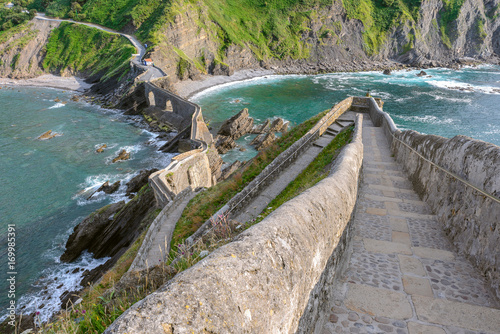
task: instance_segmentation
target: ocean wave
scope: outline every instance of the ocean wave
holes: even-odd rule
[[[418,116],[412,116],[394,115],[390,115],[393,117],[400,119],[404,121],[416,122],[432,124],[451,124],[455,122],[455,120],[450,118],[447,118],[441,119],[437,117],[432,115]]]
[[[487,86],[475,85],[453,80],[444,80],[440,81],[436,80],[430,80],[426,82],[430,85],[440,88],[448,89],[453,90],[459,90],[466,93],[479,92],[487,94],[500,94],[500,87]]]
[[[52,109],[64,107],[67,104],[58,102],[57,104],[56,102],[56,104],[52,106],[47,108],[48,109]]]
[[[52,315],[60,310],[61,296],[67,291],[73,291],[81,288],[80,283],[86,270],[91,270],[105,263],[110,258],[93,259],[91,254],[85,251],[79,259],[72,263],[63,263],[55,262],[56,266],[44,270],[41,274],[42,278],[31,285],[39,291],[23,295],[18,301],[18,306],[17,311],[25,314],[29,314],[35,312],[39,312],[38,317],[43,322],[49,321]],[[60,249],[54,259],[58,261],[61,254]],[[54,254],[54,249],[49,252]]]

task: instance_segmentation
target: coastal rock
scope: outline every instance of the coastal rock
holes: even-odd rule
[[[219,135],[230,137],[235,140],[246,134],[252,130],[253,126],[253,118],[249,117],[248,109],[244,108],[240,112],[224,122],[218,132]]]
[[[219,182],[224,180],[228,178],[230,176],[244,164],[241,161],[237,160],[222,170],[220,178],[218,180]]]
[[[97,153],[102,153],[107,146],[108,145],[104,144],[102,145],[98,148],[96,150]]]
[[[54,102],[60,102],[62,101],[58,98],[54,99]]]
[[[154,219],[152,212],[156,210],[156,203],[153,190],[146,184],[132,200],[125,204],[123,201],[111,204],[100,209],[90,215],[75,227],[66,244],[66,249],[61,257],[61,261],[66,262],[74,261],[80,255],[83,250],[87,250],[94,255],[94,258],[113,257],[126,249],[142,232]]]
[[[79,96],[75,95],[74,94],[71,98],[72,101],[77,102],[79,101]]]
[[[106,183],[101,186],[103,192],[107,194],[111,194],[115,192],[119,189],[121,182],[122,181],[117,181],[114,183],[110,185],[108,180]]]
[[[130,153],[125,150],[121,150],[117,157],[115,157],[112,161],[112,163],[116,163],[117,161],[121,161],[128,160],[130,157]]]
[[[236,143],[235,142],[231,137],[222,135],[216,135],[218,136],[214,139],[215,143],[215,146],[219,154],[223,154],[236,147]]]
[[[428,74],[426,72],[422,70],[423,71],[421,71],[416,75],[419,77],[425,76]]]
[[[60,297],[61,303],[61,307],[62,309],[66,309],[74,304],[76,300],[77,300],[81,297],[78,295],[78,291],[65,291]]]
[[[158,169],[154,168],[153,169],[145,170],[141,170],[138,175],[134,177],[127,183],[127,187],[126,194],[129,198],[134,196],[135,192],[136,193],[144,186],[148,183],[148,179],[151,174],[158,171]]]
[[[266,132],[284,132],[287,130],[288,126],[288,122],[285,122],[283,118],[278,117],[278,118],[275,119],[270,126],[269,130]]]
[[[63,134],[56,133],[51,130],[49,130],[38,137],[39,140],[46,140],[51,139],[58,136],[60,136]]]
[[[384,75],[391,75],[391,70],[387,69],[386,68],[383,72]]]
[[[262,150],[270,146],[277,138],[274,133],[275,132],[273,132],[266,134],[262,134],[256,137],[250,144],[254,146],[257,150]]]
[[[224,163],[222,159],[215,148],[211,146],[207,152],[207,156],[209,160],[210,170],[211,168],[212,177],[215,177],[215,180],[219,178],[221,174],[221,168],[223,164]]]
[[[269,129],[271,124],[271,120],[269,119],[267,119],[263,124],[255,126],[253,128],[250,132],[250,133],[255,134],[260,134],[269,132]]]
[[[111,221],[110,217],[111,217],[125,206],[125,204],[122,200],[121,202],[111,204],[102,208],[91,214],[75,227],[73,232],[68,239],[66,245],[66,250],[61,256],[60,260],[64,262],[71,262],[78,258],[83,250],[88,249],[93,245],[96,238],[103,233],[106,228]]]

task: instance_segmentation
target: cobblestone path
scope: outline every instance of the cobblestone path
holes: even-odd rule
[[[493,298],[484,280],[464,257],[457,254],[438,222],[425,203],[419,199],[405,173],[394,160],[381,128],[374,127],[367,114],[363,123],[364,160],[362,184],[354,222],[354,238],[352,242],[352,254],[343,276],[336,280],[334,288],[335,296],[328,306],[329,312],[321,328],[321,334],[340,333],[427,333],[431,334],[458,333],[500,333],[500,313],[498,301]]]

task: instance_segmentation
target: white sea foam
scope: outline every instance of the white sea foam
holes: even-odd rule
[[[475,92],[479,92],[487,94],[500,94],[500,88],[498,87],[488,86],[474,85],[463,82],[452,80],[444,80],[440,81],[436,80],[430,80],[426,82],[435,87],[462,91],[468,93]]]
[[[48,109],[52,109],[64,107],[66,104],[58,102],[59,103],[57,103],[53,106],[46,108]]]
[[[59,263],[59,257],[61,254],[60,246],[55,244],[53,248],[46,253],[51,256],[57,254],[53,257],[55,265],[42,271],[40,279],[31,286],[39,288],[37,292],[27,294],[21,297],[18,301],[18,311],[27,314],[36,312],[40,321],[45,322],[49,320],[53,314],[59,311],[61,302],[60,298],[65,291],[73,291],[81,288],[80,283],[83,277],[84,270],[91,270],[106,262],[110,258],[93,259],[90,253],[84,252],[80,258],[72,263]]]
[[[392,117],[398,118],[405,121],[418,122],[422,123],[435,124],[451,124],[455,122],[455,120],[448,118],[441,119],[437,117],[432,115],[418,116],[412,116],[396,115],[392,115]]]

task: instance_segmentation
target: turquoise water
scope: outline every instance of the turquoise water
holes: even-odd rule
[[[7,224],[16,224],[17,306],[27,305],[27,311],[40,311],[43,318],[58,307],[59,295],[66,290],[72,290],[81,278],[81,270],[73,273],[75,268],[93,269],[105,260],[94,260],[87,254],[74,264],[60,264],[58,260],[63,251],[68,236],[75,225],[93,211],[109,203],[124,199],[125,181],[117,193],[110,195],[100,194],[88,202],[87,198],[94,188],[106,181],[129,180],[141,169],[154,167],[163,168],[170,162],[170,155],[157,153],[157,146],[162,143],[154,140],[155,135],[141,128],[134,119],[124,117],[115,111],[106,110],[81,102],[71,102],[72,93],[53,89],[3,87],[0,91],[0,202],[0,282],[0,315],[8,302],[5,276],[7,271],[6,250],[6,238]],[[131,160],[114,164],[110,161],[122,148],[131,152]],[[36,138],[48,130],[63,134],[52,139],[41,141]],[[108,147],[102,154],[95,153],[96,147],[105,143]],[[53,102],[57,98],[68,103],[64,104]],[[46,286],[50,293],[41,291]]]
[[[372,95],[384,99],[384,111],[388,112],[400,129],[411,129],[424,133],[451,137],[460,134],[500,145],[500,66],[481,66],[477,68],[465,68],[460,70],[438,69],[425,70],[430,77],[416,77],[417,71],[395,71],[390,77],[377,72],[342,73],[308,76],[304,75],[284,76],[269,76],[215,87],[194,96],[192,100],[201,105],[204,117],[208,120],[213,128],[217,129],[224,120],[243,108],[248,108],[250,115],[259,123],[270,117],[277,116],[282,117],[295,125],[328,108],[349,96],[364,96],[369,88]],[[255,150],[250,148],[245,152],[236,151],[227,153],[224,157],[224,161],[245,160],[255,154]],[[248,142],[253,136],[247,136],[239,140],[240,145],[248,148]],[[473,91],[459,91],[456,87],[471,89]]]

